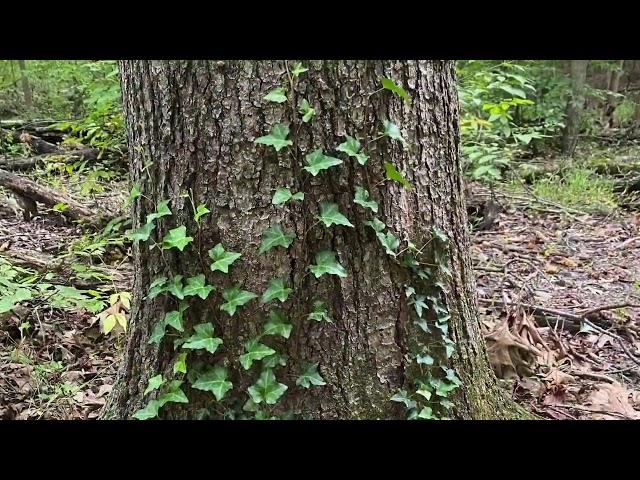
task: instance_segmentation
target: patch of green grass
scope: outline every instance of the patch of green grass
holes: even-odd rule
[[[591,170],[583,168],[572,168],[558,175],[548,176],[537,181],[533,186],[535,194],[540,197],[566,206],[586,211],[609,213],[618,207],[614,190],[614,184],[613,180],[595,173]]]

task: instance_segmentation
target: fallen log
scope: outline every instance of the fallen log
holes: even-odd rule
[[[99,212],[90,209],[79,203],[67,195],[63,193],[48,187],[40,185],[22,176],[0,169],[0,186],[4,187],[19,194],[24,195],[49,207],[59,204],[64,204],[67,206],[61,213],[71,219],[87,222],[92,225],[98,225],[105,222],[104,215]]]

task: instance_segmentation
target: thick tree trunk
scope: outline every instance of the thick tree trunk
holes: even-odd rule
[[[183,224],[196,240],[181,254],[168,249],[164,255],[142,242],[134,247],[134,300],[125,357],[103,417],[128,418],[148,401],[143,395],[149,378],[160,373],[172,378],[171,365],[177,354],[167,339],[159,346],[147,343],[154,327],[174,305],[165,298],[145,299],[150,283],[159,276],[205,274],[208,282],[218,288],[204,301],[191,302],[186,327],[211,320],[224,341],[219,361],[227,363],[234,386],[231,396],[241,407],[247,399],[246,388],[256,381],[260,369],[244,370],[237,364],[245,341],[259,332],[269,309],[254,299],[232,317],[220,311],[222,289],[236,284],[260,295],[273,278],[286,278],[295,291],[281,307],[294,327],[290,338],[283,342],[264,340],[290,356],[287,366],[276,369],[277,380],[288,385],[281,410],[293,410],[313,418],[391,419],[407,417],[402,405],[389,400],[400,388],[408,389],[413,373],[407,357],[416,333],[413,310],[407,303],[404,285],[411,282],[406,270],[385,253],[371,228],[364,225],[372,213],[353,203],[355,186],[363,185],[380,205],[377,215],[398,238],[432,250],[432,226],[441,229],[451,238],[449,264],[453,275],[443,284],[455,354],[449,361],[464,384],[452,398],[457,418],[517,418],[524,414],[498,386],[488,362],[476,312],[475,282],[468,252],[469,243],[458,150],[458,107],[453,62],[427,61],[311,61],[297,88],[303,94],[281,104],[266,102],[264,95],[288,80],[285,63],[265,61],[202,62],[188,61],[122,61],[121,74],[133,180],[144,194],[133,205],[134,227],[140,227],[161,200],[170,199],[173,216],[162,218],[152,236],[158,242],[171,229]],[[211,408],[214,416],[220,413],[211,394],[190,389],[185,383],[190,405],[166,404],[160,415],[165,418],[193,418],[200,408]],[[334,250],[349,275],[344,279],[329,274],[317,279],[307,270],[320,250]],[[302,169],[304,155],[319,147],[328,155],[344,157],[344,164],[313,177]],[[290,121],[295,146],[279,152],[253,141],[270,132],[273,124]],[[208,270],[207,250],[219,242],[242,255],[226,275]],[[297,237],[290,247],[258,254],[263,230],[277,224]],[[355,227],[317,225],[319,202],[334,201]],[[316,362],[327,385],[303,390],[293,382],[302,362]],[[335,150],[347,134],[360,139],[371,158],[365,167]],[[400,126],[412,149],[404,151],[399,141],[382,138],[374,142],[386,119]],[[275,207],[271,202],[275,188],[284,187],[305,193],[304,201]],[[383,161],[392,162],[414,186],[410,191],[384,179]],[[384,77],[393,79],[413,97],[410,106],[386,90],[375,93]],[[326,300],[333,323],[307,320],[314,299]],[[195,204],[206,203],[212,214],[202,217],[199,234],[189,199],[184,194],[193,194]],[[317,113],[309,123],[302,123],[296,107],[300,98],[306,98]]]
[[[588,60],[571,60],[570,66],[571,88],[571,97],[568,103],[566,111],[566,122],[562,143],[563,153],[568,156],[573,156],[576,147],[581,125],[582,115],[584,109],[585,97],[584,93],[588,63]]]

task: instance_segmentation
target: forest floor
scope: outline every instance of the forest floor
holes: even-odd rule
[[[573,210],[536,203],[535,198],[498,189],[494,196],[503,209],[490,228],[472,233],[472,256],[477,279],[480,314],[493,367],[518,402],[543,417],[554,419],[640,419],[640,214],[618,209],[612,214],[578,214]],[[119,356],[124,342],[124,333],[117,328],[107,335],[102,334],[99,317],[83,308],[61,308],[41,302],[0,318],[0,419],[96,419],[113,385]],[[81,231],[63,220],[58,213],[48,212],[27,223],[12,216],[0,216],[0,252],[13,249],[57,256],[84,238]],[[120,257],[107,262],[111,268],[124,274],[119,289],[130,290],[130,265]],[[470,194],[481,197],[491,195],[481,185],[469,184]]]

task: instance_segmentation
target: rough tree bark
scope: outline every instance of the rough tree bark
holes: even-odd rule
[[[18,63],[21,75],[21,84],[24,98],[25,106],[27,110],[31,110],[33,106],[33,95],[31,85],[27,76],[26,69],[26,60],[18,60]]]
[[[218,285],[217,293],[189,307],[187,325],[213,320],[224,347],[239,405],[247,399],[245,388],[256,380],[258,373],[247,374],[237,365],[243,342],[259,331],[268,310],[255,299],[232,318],[219,310],[222,288],[236,284],[259,294],[265,290],[269,279],[287,277],[295,291],[282,306],[294,327],[290,339],[280,344],[291,359],[276,377],[289,385],[283,408],[299,409],[311,418],[372,419],[405,418],[404,407],[388,400],[406,382],[408,336],[414,330],[403,287],[407,273],[385,254],[372,230],[362,224],[372,216],[353,202],[355,185],[364,185],[381,206],[378,215],[398,237],[423,246],[436,225],[452,239],[450,263],[453,276],[446,286],[452,338],[457,342],[452,362],[463,384],[453,399],[457,418],[521,418],[526,414],[500,389],[488,363],[476,309],[475,282],[468,251],[469,243],[459,158],[458,105],[453,61],[311,61],[298,86],[317,113],[308,125],[291,112],[292,105],[266,102],[263,97],[287,78],[283,61],[123,61],[120,65],[133,180],[144,194],[133,205],[134,228],[140,227],[159,201],[170,198],[173,217],[163,217],[153,235],[157,240],[182,223],[197,240],[181,254],[166,251],[164,261],[157,250],[140,243],[134,247],[134,299],[125,356],[102,418],[127,418],[144,405],[143,394],[149,378],[161,372],[170,377],[174,355],[170,340],[161,345],[147,344],[154,326],[172,306],[165,298],[144,299],[150,284],[157,276],[181,273],[184,277],[205,273],[209,284]],[[290,129],[302,152],[295,155],[253,143],[256,138],[269,133],[273,124],[297,117]],[[306,270],[319,250],[334,250],[350,275],[345,278],[327,275],[317,280]],[[313,177],[301,169],[303,155],[320,146],[330,155],[345,157],[344,164]],[[225,275],[210,272],[201,259],[218,242],[243,256]],[[196,410],[214,404],[211,394],[188,389],[189,405],[168,404],[160,415],[165,418],[193,418]],[[258,256],[262,231],[277,223],[298,237],[288,250],[279,248]],[[314,226],[320,200],[335,201],[356,228]],[[289,380],[303,361],[317,362],[327,385],[302,391]],[[360,139],[371,157],[366,169],[335,151],[346,133]],[[367,144],[378,135],[385,118],[400,126],[406,140],[415,146],[410,152],[386,138]],[[305,200],[278,207],[270,204],[274,189],[285,186],[305,193]],[[375,93],[384,77],[393,78],[405,88],[414,101],[409,106],[387,91]],[[315,298],[327,300],[334,323],[308,321],[306,317]],[[384,179],[383,161],[393,162],[414,186],[410,191]],[[187,193],[191,192],[196,203],[205,202],[213,213],[202,218],[202,233],[198,235]]]
[[[566,114],[566,121],[565,129],[563,133],[562,146],[563,153],[568,156],[573,156],[577,143],[585,100],[584,92],[585,88],[587,69],[589,60],[571,60],[570,65],[571,91],[571,97],[567,105]]]

